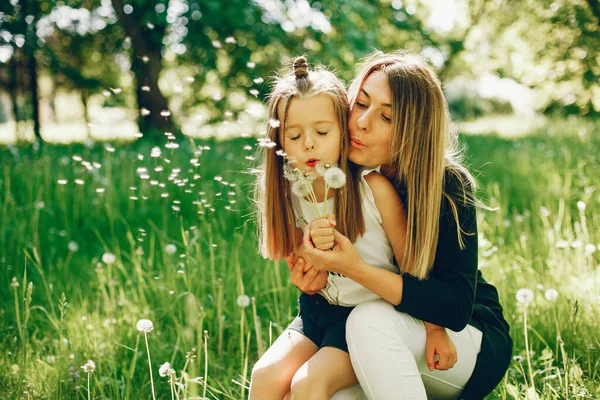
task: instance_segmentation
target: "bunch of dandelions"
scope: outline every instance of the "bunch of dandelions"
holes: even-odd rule
[[[175,369],[172,368],[169,362],[164,362],[159,369],[159,375],[162,377],[168,377],[171,391],[171,399],[174,400],[175,396],[175,386],[177,382],[177,378]],[[179,399],[179,397],[177,394],[177,399]]]
[[[346,174],[340,168],[335,165],[329,164],[317,163],[316,168],[316,173],[324,178],[325,188],[324,194],[323,209],[322,214],[317,205],[318,203],[312,183],[316,180],[316,176],[310,173],[303,173],[300,169],[293,167],[289,158],[284,166],[283,176],[291,182],[291,189],[294,194],[303,198],[308,198],[309,201],[314,204],[316,211],[320,218],[324,218],[327,214],[326,203],[330,189],[338,189],[344,186],[346,182]]]
[[[95,371],[96,366],[94,361],[90,360],[89,360],[80,368],[88,375],[87,380],[87,384],[88,400],[91,398],[90,385],[90,379],[91,373]]]
[[[152,331],[154,327],[152,321],[147,319],[141,319],[137,322],[136,327],[138,331],[144,333],[147,351],[149,367],[151,383],[152,395],[153,400],[156,400],[153,380],[151,362],[149,347],[148,343],[147,334]]]

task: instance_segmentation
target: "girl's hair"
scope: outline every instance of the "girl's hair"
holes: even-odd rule
[[[282,142],[289,106],[293,99],[309,97],[319,94],[326,94],[333,100],[335,114],[339,123],[340,139],[340,155],[339,166],[346,174],[346,184],[336,191],[334,207],[337,225],[336,229],[354,242],[365,230],[358,183],[359,168],[348,161],[349,137],[347,128],[349,107],[348,97],[343,84],[337,76],[321,67],[311,70],[305,57],[299,57],[294,60],[292,71],[284,71],[276,77],[269,98],[268,111],[267,138],[276,145],[263,147],[262,166],[255,189],[255,200],[257,204],[258,216],[257,220],[260,252],[263,256],[272,259],[284,259],[294,250],[296,227],[289,181],[284,178],[283,170],[285,159],[275,153],[284,148]],[[283,108],[283,115],[278,114]]]
[[[387,76],[392,96],[392,114],[391,165],[396,171],[396,181],[406,192],[405,206],[407,218],[407,231],[405,245],[405,259],[413,265],[411,274],[420,279],[426,279],[433,266],[438,242],[441,206],[443,197],[448,200],[456,225],[456,231],[460,248],[464,248],[463,235],[473,235],[462,230],[459,219],[457,204],[481,205],[473,196],[476,186],[474,178],[462,164],[462,154],[458,140],[458,133],[454,128],[449,114],[447,102],[443,94],[440,81],[425,60],[402,50],[389,54],[377,51],[366,58],[359,74],[350,86],[349,95],[353,106],[361,86],[368,76],[375,71],[381,71]],[[447,177],[458,184],[445,186]]]

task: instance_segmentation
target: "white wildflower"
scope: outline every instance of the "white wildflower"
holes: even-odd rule
[[[522,288],[517,291],[516,296],[517,301],[522,304],[526,305],[530,304],[533,300],[534,298],[534,294],[532,290],[526,288]]]
[[[164,377],[168,375],[171,375],[171,370],[173,373],[175,372],[173,368],[171,368],[171,366],[169,362],[166,362],[160,366],[159,371],[159,375],[162,377]]]
[[[324,176],[325,181],[328,186],[334,189],[340,188],[344,186],[346,182],[346,176],[344,172],[340,168],[336,167],[332,167],[327,170]]]
[[[558,294],[557,290],[550,288],[545,291],[544,296],[548,301],[556,301]]]
[[[292,192],[297,196],[302,198],[306,197],[311,193],[312,189],[312,184],[306,180],[304,179],[299,179],[292,183]]]
[[[91,360],[89,360],[81,367],[85,373],[93,373],[96,367],[95,363]]]
[[[239,307],[247,307],[250,303],[250,297],[244,294],[237,298],[236,302]]]
[[[147,319],[141,319],[137,322],[136,326],[137,330],[141,332],[148,333],[152,331],[154,327],[152,321]]]
[[[174,254],[177,250],[177,249],[176,245],[172,244],[168,244],[165,246],[165,250],[167,254]]]
[[[113,254],[108,252],[103,254],[102,259],[103,262],[108,265],[113,264],[116,260],[116,256]]]

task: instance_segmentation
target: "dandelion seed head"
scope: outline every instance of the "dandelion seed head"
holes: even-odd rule
[[[250,297],[244,294],[242,295],[240,295],[236,300],[237,305],[240,307],[247,307],[250,303]]]
[[[88,360],[81,368],[84,372],[89,373],[91,373],[95,371],[96,365],[93,360]]]
[[[297,196],[302,198],[307,197],[310,193],[312,189],[312,186],[310,182],[309,182],[305,179],[299,179],[293,182],[292,183],[291,191]]]
[[[159,371],[159,375],[162,377],[166,377],[168,373],[168,372],[171,368],[171,366],[169,362],[166,362],[160,366]]]
[[[79,250],[79,246],[77,242],[73,241],[71,241],[68,243],[68,247],[69,251],[73,252],[73,253],[78,251]]]
[[[147,319],[141,319],[137,322],[136,327],[136,329],[141,332],[147,333],[151,332],[154,328],[153,323],[151,320]]]
[[[102,255],[102,260],[105,264],[109,265],[114,263],[116,261],[116,257],[114,254],[107,252]]]
[[[324,176],[325,181],[328,186],[334,189],[340,188],[344,186],[346,182],[346,176],[344,172],[339,168],[335,167],[330,167],[326,172]]]
[[[578,201],[577,204],[577,208],[581,211],[585,211],[586,207],[586,206],[585,202],[581,201]]]
[[[167,244],[165,247],[165,252],[168,254],[174,254],[177,250],[177,249],[176,245],[172,244]]]
[[[556,289],[550,288],[551,289],[547,289],[544,294],[545,299],[549,301],[556,301],[558,296],[558,293]]]
[[[522,288],[517,291],[516,296],[517,301],[521,304],[526,305],[530,304],[533,301],[534,297],[534,292],[531,290],[526,288]]]

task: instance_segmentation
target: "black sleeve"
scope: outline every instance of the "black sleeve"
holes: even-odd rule
[[[477,279],[477,262],[478,250],[477,223],[475,207],[462,204],[457,204],[459,219],[464,232],[463,237],[465,248],[461,250],[458,239],[455,220],[446,202],[442,208],[440,223],[440,230],[434,265],[428,279],[420,280],[408,274],[403,274],[403,293],[401,303],[395,308],[399,311],[406,313],[418,319],[448,328],[454,331],[462,331],[470,321],[473,309]]]

